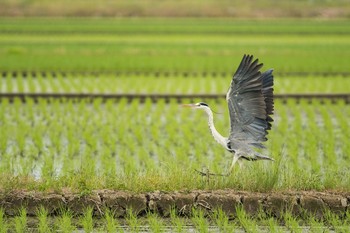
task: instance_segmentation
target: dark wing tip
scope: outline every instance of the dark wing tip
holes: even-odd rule
[[[255,56],[251,55],[244,54],[242,59],[236,71],[233,76],[234,81],[235,83],[256,77],[256,76],[260,76],[260,70],[263,65],[263,63],[259,63],[259,59],[252,60],[255,58],[253,57]]]
[[[254,60],[253,55],[244,54],[244,55],[233,77],[227,98],[229,106],[231,125],[231,131],[230,138],[239,138],[256,141],[253,146],[260,147],[262,146],[261,142],[266,141],[268,132],[271,128],[273,120],[272,117],[274,109],[273,90],[273,86],[274,82],[272,73],[274,69],[270,69],[264,72],[259,72],[264,63],[259,63],[258,59]]]
[[[199,105],[204,106],[205,106],[209,107],[207,103],[201,102],[200,101]]]
[[[271,122],[273,122],[273,120],[271,116],[269,115],[273,115],[274,109],[274,97],[273,93],[274,89],[273,90],[274,81],[274,77],[272,73],[274,69],[270,69],[261,74],[262,80],[262,94],[263,94],[266,106],[266,114],[267,130],[270,130],[271,128]]]

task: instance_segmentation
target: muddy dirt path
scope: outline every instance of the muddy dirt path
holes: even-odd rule
[[[17,215],[18,211],[21,207],[25,207],[29,216],[36,216],[37,209],[41,206],[46,208],[50,216],[59,215],[61,208],[70,209],[74,215],[79,215],[83,214],[87,207],[93,208],[95,216],[101,216],[107,208],[113,210],[118,218],[126,216],[126,212],[130,207],[139,217],[143,216],[149,211],[156,212],[163,217],[168,217],[170,213],[171,208],[175,208],[180,215],[186,216],[190,215],[192,208],[197,208],[209,213],[218,208],[222,208],[224,212],[230,216],[234,216],[236,211],[236,207],[241,206],[250,214],[255,216],[261,208],[266,213],[276,217],[280,217],[284,211],[288,210],[295,215],[300,215],[305,211],[310,213],[314,213],[316,217],[321,218],[324,214],[328,210],[342,217],[345,217],[346,212],[350,206],[350,192],[326,192],[304,191],[291,191],[262,193],[237,191],[228,189],[226,190],[204,191],[203,190],[181,191],[168,192],[158,191],[143,193],[134,193],[125,191],[105,190],[95,190],[91,194],[82,196],[81,194],[66,191],[61,193],[53,192],[48,192],[24,191],[19,190],[6,193],[0,190],[0,208],[2,208],[7,216],[12,216]]]

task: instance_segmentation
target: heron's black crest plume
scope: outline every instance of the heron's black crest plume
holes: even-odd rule
[[[209,107],[208,104],[207,104],[203,102],[202,102],[197,103],[201,106],[204,106]],[[222,114],[218,112],[217,112],[212,109],[211,109],[213,113],[218,114]]]
[[[209,107],[208,104],[207,104],[203,102],[199,102],[201,103],[197,103],[202,106],[206,106]]]

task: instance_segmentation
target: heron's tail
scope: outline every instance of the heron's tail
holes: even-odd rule
[[[263,154],[256,153],[255,155],[257,160],[267,160],[276,161],[274,159],[269,157],[270,156],[261,155]]]

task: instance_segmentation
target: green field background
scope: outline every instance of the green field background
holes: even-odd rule
[[[167,104],[162,100],[153,105],[148,98],[145,104],[134,100],[129,103],[124,99],[106,103],[98,98],[90,102],[74,100],[49,100],[39,99],[37,104],[29,98],[25,104],[16,98],[13,104],[4,98],[0,105],[0,119],[3,135],[0,141],[1,164],[4,180],[0,183],[5,190],[19,186],[11,177],[18,177],[27,181],[28,188],[45,190],[67,186],[87,193],[96,188],[112,188],[139,191],[148,191],[156,189],[227,188],[238,187],[243,190],[334,189],[349,190],[350,184],[347,179],[336,180],[342,174],[349,174],[345,165],[348,159],[349,145],[346,139],[348,132],[349,105],[341,99],[335,103],[327,101],[302,102],[298,105],[293,99],[284,103],[276,101],[275,122],[268,144],[268,153],[278,161],[272,164],[253,163],[238,172],[247,179],[235,179],[221,180],[206,187],[194,171],[206,166],[216,172],[225,171],[231,159],[212,138],[206,126],[206,119],[203,114],[182,110],[174,99]],[[274,67],[275,81],[275,93],[349,93],[350,28],[348,19],[304,19],[256,20],[225,18],[2,18],[0,22],[0,70],[2,74],[0,92],[5,93],[110,93],[217,94],[225,94],[232,75],[244,54],[252,54],[265,64],[262,70]],[[211,100],[207,103],[222,114],[216,115],[219,132],[227,136],[229,123],[226,103],[222,100]],[[175,179],[182,168],[186,177]],[[266,174],[260,179],[253,181],[258,174]],[[81,175],[80,180],[75,180],[77,174]]]
[[[263,70],[274,68],[274,92],[279,94],[294,93],[350,93],[350,5],[346,0],[328,1],[252,1],[216,1],[212,0],[170,1],[94,1],[2,0],[0,4],[0,138],[0,191],[3,196],[24,190],[60,193],[67,191],[87,195],[98,189],[127,190],[135,193],[156,191],[233,189],[254,192],[287,192],[291,190],[312,190],[336,192],[350,192],[349,154],[350,104],[345,99],[331,100],[276,100],[273,125],[268,137],[266,154],[276,161],[245,162],[242,168],[237,165],[230,177],[213,177],[208,180],[200,176],[194,169],[225,174],[233,157],[214,141],[207,127],[207,119],[204,113],[181,108],[176,99],[160,99],[155,103],[148,97],[143,103],[137,99],[57,99],[5,98],[6,94],[26,93],[169,94],[226,94],[232,76],[244,54],[252,54],[264,64]],[[239,209],[234,220],[222,213],[214,212],[208,221],[201,211],[194,210],[189,219],[190,225],[199,232],[208,232],[209,226],[219,227],[225,233],[241,228],[248,232],[259,232],[258,224],[273,232],[280,232],[278,226],[283,225],[293,232],[300,232],[304,224],[316,233],[321,229],[349,229],[350,217],[349,210],[341,219],[331,213],[320,220],[313,215],[297,216],[308,220],[303,221],[285,212],[279,219],[274,216],[260,216],[252,218]],[[161,220],[151,212],[142,223],[130,210],[122,227],[112,213],[105,211],[100,224],[93,217],[93,209],[86,209],[85,216],[76,216],[68,210],[62,210],[52,221],[47,219],[49,214],[41,207],[34,225],[42,233],[52,229],[68,233],[80,228],[89,233],[94,228],[111,232],[127,230],[136,231],[141,226],[150,226],[151,232],[161,232],[169,223],[173,229],[187,229],[188,224],[173,213],[169,222]],[[226,137],[229,133],[229,115],[225,99],[194,99],[182,100],[188,102],[206,101],[215,112],[214,119],[217,129]],[[4,208],[0,208],[0,231],[24,232],[29,229],[27,214],[24,208],[12,217],[5,216]]]
[[[243,54],[252,54],[261,59],[266,66],[274,68],[276,73],[300,72],[313,73],[349,73],[348,62],[350,58],[350,24],[348,20],[294,20],[290,19],[276,20],[199,19],[139,18],[125,19],[74,19],[58,18],[54,19],[32,18],[1,18],[0,23],[0,71],[41,71],[45,70],[54,71],[127,71],[156,72],[163,71],[172,72],[176,71],[199,72],[203,71],[232,73],[235,69]]]

